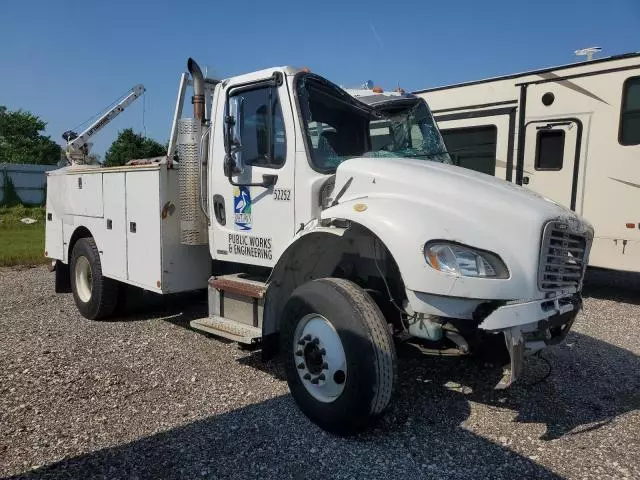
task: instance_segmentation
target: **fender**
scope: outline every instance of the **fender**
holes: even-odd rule
[[[510,247],[508,236],[473,217],[457,206],[423,202],[418,199],[411,199],[404,196],[368,196],[346,200],[322,212],[321,216],[323,220],[338,218],[358,223],[369,230],[381,240],[396,261],[406,288],[410,290],[444,296],[481,299],[514,300],[521,298],[524,292],[532,291],[535,286],[525,271],[524,259],[517,256],[517,250]],[[424,246],[428,241],[437,239],[452,241],[495,252],[507,263],[511,276],[506,280],[458,277],[433,270],[424,259]],[[500,287],[496,288],[496,282],[500,282]],[[471,230],[474,236],[468,235]],[[470,245],[470,238],[474,239]]]
[[[269,277],[268,282],[269,287],[266,295],[263,322],[263,337],[276,333],[279,329],[278,319],[286,301],[295,288],[301,284],[314,279],[329,276],[333,271],[343,251],[339,246],[346,229],[338,227],[323,227],[316,224],[298,233],[295,237],[294,237],[278,260]]]

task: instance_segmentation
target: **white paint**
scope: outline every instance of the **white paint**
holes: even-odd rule
[[[177,170],[167,168],[166,164],[107,168],[70,167],[57,170],[49,174],[47,212],[52,214],[52,221],[47,222],[45,247],[49,257],[69,262],[69,246],[73,233],[80,227],[87,228],[93,236],[100,253],[104,276],[159,293],[170,293],[205,288],[210,271],[210,257],[207,247],[188,247],[180,244],[178,207]],[[76,193],[70,193],[65,186],[74,184],[81,175],[83,179],[83,190],[86,185],[97,185],[100,178],[100,195],[90,195],[86,205],[72,205],[71,199]],[[101,216],[87,216],[74,213],[80,211],[101,212]],[[136,222],[136,233],[130,232],[130,222]],[[164,205],[174,205],[167,208],[166,217],[162,219]],[[107,220],[111,220],[112,230],[107,229]]]
[[[104,200],[104,220],[103,241],[101,258],[103,274],[109,277],[127,279],[127,225],[125,216],[126,208],[125,172],[103,175]],[[110,221],[111,229],[107,228]]]
[[[84,255],[77,257],[74,272],[76,288],[78,296],[82,302],[87,303],[91,299],[92,289],[92,275],[89,260]]]
[[[161,267],[160,216],[161,209],[159,195],[154,192],[159,187],[159,171],[143,171],[139,172],[126,172],[127,191],[126,200],[126,235],[128,255],[127,260],[127,278],[131,281],[139,284],[153,285],[161,281]],[[131,228],[135,224],[135,229]]]
[[[286,134],[286,163],[279,168],[268,168],[256,165],[244,168],[242,173],[231,178],[238,183],[253,183],[262,182],[264,175],[278,175],[277,184],[269,189],[262,187],[248,187],[251,201],[251,230],[240,230],[234,220],[234,193],[239,193],[239,188],[230,184],[223,170],[223,160],[225,156],[223,133],[224,129],[217,127],[213,129],[210,153],[210,174],[208,191],[223,196],[226,210],[226,224],[222,225],[212,217],[210,238],[211,254],[213,259],[273,267],[295,233],[296,227],[294,212],[296,197],[294,170],[295,164],[294,160],[296,144],[294,133],[293,107],[289,94],[287,83],[283,82],[277,91],[284,117],[284,123]],[[219,119],[224,107],[224,99],[229,91],[238,85],[250,81],[269,80],[277,69],[269,69],[232,79],[224,87],[216,88],[222,100],[216,104]],[[246,254],[247,249],[235,249],[234,235],[242,235],[253,241],[260,239],[270,239],[271,258],[259,257]],[[290,201],[285,202],[276,200],[273,194],[274,188],[290,190]],[[213,195],[209,195],[209,212],[214,212],[212,201]],[[244,203],[246,199],[242,198],[240,202]],[[248,250],[254,253],[265,253]]]

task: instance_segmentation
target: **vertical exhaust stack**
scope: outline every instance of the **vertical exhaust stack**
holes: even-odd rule
[[[187,64],[187,68],[192,77],[193,87],[192,103],[194,107],[194,118],[200,121],[201,124],[205,123],[205,112],[204,77],[198,64],[191,58],[189,58]]]
[[[189,58],[187,67],[192,77],[193,87],[193,93],[192,101],[194,108],[194,118],[183,118],[178,121],[178,133],[179,181],[180,213],[180,239],[182,244],[189,245],[202,245],[207,243],[207,234],[205,218],[200,205],[201,192],[200,181],[200,143],[202,132],[202,126],[205,122],[205,108],[204,79],[201,69],[193,59]]]

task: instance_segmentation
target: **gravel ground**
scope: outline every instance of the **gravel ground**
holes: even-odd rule
[[[193,295],[150,303],[145,311],[108,322],[91,322],[77,314],[71,296],[53,294],[53,275],[41,268],[0,270],[0,475],[18,478],[346,478],[640,478],[640,305],[640,294],[611,287],[591,286],[586,292],[585,306],[566,344],[546,351],[544,356],[553,369],[545,380],[547,362],[531,358],[524,383],[504,393],[491,390],[500,373],[497,369],[464,358],[424,357],[402,350],[399,363],[399,382],[392,408],[376,429],[353,439],[336,438],[314,427],[297,409],[288,392],[278,362],[260,363],[259,355],[187,328],[189,320],[205,313],[204,299]]]

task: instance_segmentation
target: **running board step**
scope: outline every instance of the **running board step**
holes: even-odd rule
[[[248,275],[241,273],[212,277],[209,280],[210,287],[233,294],[258,299],[262,299],[267,290],[267,286],[265,282],[260,281],[250,278]]]
[[[255,327],[226,318],[214,315],[212,317],[198,319],[190,321],[190,326],[195,329],[199,330],[245,344],[255,344],[262,338],[262,332],[260,328]]]
[[[209,305],[209,318],[221,318],[241,324],[256,328],[261,330],[264,304],[267,287],[266,283],[242,273],[233,274],[210,278],[208,291]]]

